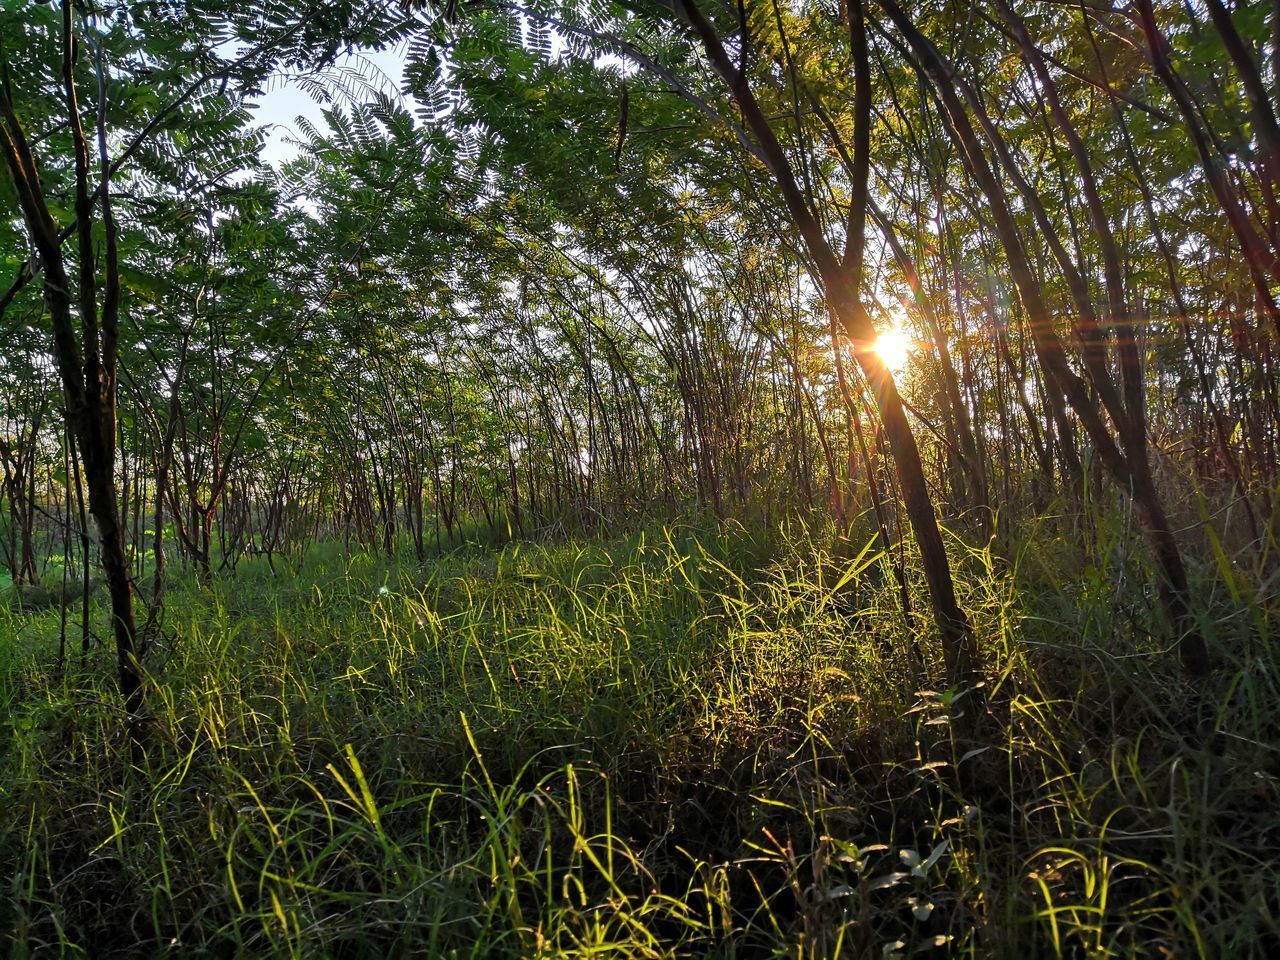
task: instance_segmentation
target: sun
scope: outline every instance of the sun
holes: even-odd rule
[[[916,347],[915,341],[901,328],[894,326],[880,333],[877,337],[874,349],[892,373],[897,374],[906,367]]]

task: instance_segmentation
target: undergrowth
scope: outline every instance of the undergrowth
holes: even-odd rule
[[[923,677],[941,674],[922,596],[905,616],[886,560],[868,539],[726,525],[655,525],[628,537],[454,551],[421,564],[319,548],[294,565],[244,563],[234,576],[172,587],[162,636],[148,653],[150,717],[138,749],[125,734],[106,651],[55,664],[59,615],[1,613],[0,853],[6,882],[0,906],[11,956],[531,957],[1267,956],[1280,947],[1280,742],[1273,592],[1202,589],[1203,626],[1223,666],[1198,687],[1183,678],[1157,624],[1140,559],[1105,545],[1069,574],[1057,558],[1070,546],[1038,532],[1010,557],[954,542],[961,597],[986,656],[992,709],[977,739],[951,731],[952,691],[928,689],[911,649],[924,653]],[[1216,567],[1202,571],[1204,584],[1234,582]]]

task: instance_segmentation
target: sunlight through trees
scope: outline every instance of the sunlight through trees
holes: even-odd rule
[[[0,919],[13,956],[550,957],[1265,957],[1276,944],[1280,575],[1280,5],[1229,0],[842,0],[449,0],[139,0],[12,0],[0,6],[0,853],[8,878]]]

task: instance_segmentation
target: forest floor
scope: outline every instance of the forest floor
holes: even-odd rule
[[[137,748],[126,738],[105,649],[57,668],[58,613],[0,612],[0,909],[10,956],[528,957],[1275,956],[1280,943],[1280,655],[1273,632],[1278,597],[1247,594],[1226,566],[1204,571],[1204,628],[1223,666],[1198,686],[1184,679],[1155,620],[1140,558],[1102,530],[1090,560],[1066,563],[1068,534],[1034,531],[1012,557],[952,541],[961,595],[987,658],[993,711],[976,740],[959,736],[948,720],[949,691],[920,689],[909,652],[918,637],[928,677],[941,673],[922,596],[909,626],[887,563],[869,537],[693,522],[652,526],[627,537],[453,550],[425,564],[317,549],[300,564],[251,562],[205,587],[174,585],[161,639],[148,654],[150,718]]]

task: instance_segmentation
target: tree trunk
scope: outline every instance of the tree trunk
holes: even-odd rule
[[[773,175],[791,217],[817,267],[829,307],[838,318],[873,391],[895,461],[907,511],[919,548],[946,662],[948,682],[957,687],[972,686],[980,677],[980,660],[968,621],[956,600],[950,566],[928,490],[916,441],[890,372],[873,348],[876,333],[859,295],[866,211],[870,106],[870,78],[861,0],[850,0],[850,29],[854,47],[856,120],[853,166],[862,176],[854,175],[845,257],[838,260],[795,179],[792,168],[743,71],[730,58],[713,26],[691,0],[678,0],[676,11],[682,11],[701,43],[712,66],[729,89],[756,141],[754,153]]]
[[[66,420],[79,445],[88,492],[89,510],[98,526],[103,569],[110,597],[120,685],[130,715],[137,715],[142,706],[142,683],[130,580],[119,518],[114,473],[115,441],[115,377],[119,287],[115,233],[107,187],[109,166],[105,162],[98,194],[102,200],[105,241],[106,284],[100,328],[96,300],[96,267],[93,243],[93,199],[89,190],[89,150],[81,125],[74,84],[73,9],[69,0],[63,6],[63,83],[70,128],[75,148],[75,204],[79,257],[80,323],[84,355],[73,322],[69,277],[58,231],[45,201],[34,156],[6,91],[0,92],[0,110],[4,117],[0,146],[14,182],[23,218],[44,268],[44,297],[52,328],[52,346],[66,400]]]

